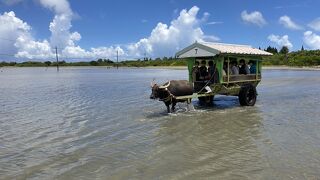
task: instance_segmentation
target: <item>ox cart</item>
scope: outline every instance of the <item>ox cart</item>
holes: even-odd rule
[[[182,96],[177,96],[176,100],[187,100],[189,101],[194,98],[198,98],[201,104],[211,104],[215,95],[238,96],[240,105],[245,106],[254,106],[257,95],[256,87],[260,82],[262,77],[261,73],[262,59],[263,56],[269,56],[273,54],[246,45],[226,44],[221,43],[195,42],[195,43],[187,47],[176,53],[176,57],[183,59],[187,59],[189,82],[193,84],[194,92],[192,95]],[[206,62],[207,65],[209,61],[213,61],[215,68],[215,76],[216,80],[209,79],[200,80],[196,78],[193,71],[195,67],[195,64]],[[239,64],[239,61],[245,62],[245,64],[251,63],[250,72],[250,73],[241,74],[233,73],[232,70],[233,66]],[[207,93],[204,87],[209,86],[212,92]]]

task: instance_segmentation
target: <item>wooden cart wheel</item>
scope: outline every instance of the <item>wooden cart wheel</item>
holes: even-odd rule
[[[239,93],[239,101],[240,105],[245,106],[254,106],[256,101],[257,96],[256,87],[252,86],[254,85],[249,84],[248,85],[242,86]]]
[[[214,95],[210,96],[200,97],[198,98],[201,105],[205,105],[208,106],[213,104]]]

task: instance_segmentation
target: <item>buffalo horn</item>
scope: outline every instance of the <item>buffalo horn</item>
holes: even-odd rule
[[[164,89],[169,87],[170,85],[170,80],[167,85],[163,86],[165,85],[163,85],[158,88]]]
[[[153,79],[153,81],[151,83],[151,87],[154,87],[155,83],[155,79]]]

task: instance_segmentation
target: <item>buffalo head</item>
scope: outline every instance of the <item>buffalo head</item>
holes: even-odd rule
[[[150,97],[150,99],[153,99],[164,98],[162,97],[167,90],[167,89],[170,85],[170,81],[165,85],[160,86],[153,82],[151,84],[151,92],[152,90]]]

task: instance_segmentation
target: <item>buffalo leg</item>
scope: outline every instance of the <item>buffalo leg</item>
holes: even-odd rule
[[[192,99],[188,99],[187,101],[187,105],[188,111],[194,111],[195,110],[191,100]]]
[[[177,101],[173,100],[171,109],[173,113],[175,110],[175,108],[176,102]]]
[[[169,107],[170,103],[165,103],[165,104],[167,108],[167,112],[170,113],[171,112],[170,109],[170,105]]]

